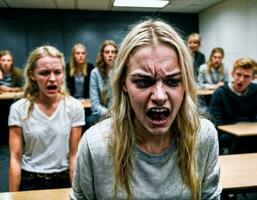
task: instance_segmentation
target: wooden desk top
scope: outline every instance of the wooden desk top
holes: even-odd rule
[[[224,190],[233,189],[248,189],[257,188],[257,153],[251,153],[249,154],[241,154],[225,155],[219,156],[219,159],[221,167],[221,172],[220,183]],[[66,189],[42,190],[29,191],[15,192],[10,192],[0,193],[0,200],[39,200],[43,199],[56,200],[62,199],[63,200],[69,200],[69,194],[72,188],[64,188]]]
[[[224,190],[229,189],[248,189],[257,188],[257,153],[250,153],[248,154],[241,154],[225,155],[219,156],[219,159],[221,167],[221,178],[220,182]]]
[[[17,192],[10,192],[0,193],[0,200],[41,200],[45,199],[50,200],[68,200],[69,198],[69,194],[71,190],[71,188],[65,188],[63,189],[44,190],[25,191]]]
[[[21,97],[23,93],[24,92],[0,92],[0,99],[16,99],[21,98]]]
[[[246,136],[257,136],[257,122],[241,122],[239,123],[230,125],[226,125],[218,126],[218,129],[226,132],[239,137]]]
[[[202,96],[208,96],[213,94],[214,92],[214,90],[202,89],[198,89],[197,91],[197,95]]]

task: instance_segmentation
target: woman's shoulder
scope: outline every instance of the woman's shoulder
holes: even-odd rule
[[[20,99],[16,101],[11,105],[10,110],[9,116],[16,115],[23,115],[21,116],[25,115],[24,116],[27,114],[30,103],[28,99],[27,98],[23,98],[21,99]]]
[[[84,141],[86,140],[90,148],[100,147],[100,146],[102,147],[107,145],[109,140],[111,136],[112,125],[112,121],[111,118],[109,118],[99,122],[88,129],[84,134],[82,138],[82,142],[84,139]]]
[[[26,107],[28,107],[29,103],[29,100],[26,98],[22,98],[14,102],[11,106],[12,108],[23,109]]]
[[[91,81],[92,80],[99,81],[103,80],[102,74],[101,73],[98,67],[95,67],[94,70],[93,68],[90,74]]]
[[[88,67],[87,68],[87,72],[89,76],[91,73],[95,68],[93,64],[91,63],[87,63]]]
[[[73,107],[83,107],[82,103],[77,99],[69,95],[67,97],[66,95],[63,99],[65,102],[66,106]]]
[[[210,121],[206,119],[201,119],[200,122],[200,129],[198,133],[199,133],[197,139],[196,145],[197,147],[198,157],[201,162],[207,159],[209,155],[215,152],[217,153],[219,148],[217,147],[219,146],[218,139],[218,134],[216,129],[213,123]]]
[[[204,64],[200,65],[199,70],[206,70],[208,66],[205,62]]]
[[[216,129],[213,123],[209,120],[205,118],[201,118],[200,121],[199,138],[199,142],[202,143],[207,141],[211,142],[216,140],[217,138],[217,134],[218,134]]]
[[[94,67],[91,72],[91,73],[95,74],[99,74],[100,72],[98,68],[99,67]]]
[[[14,66],[12,70],[12,72],[13,76],[18,77],[22,76],[23,74],[22,73],[22,69],[18,68],[19,67]]]

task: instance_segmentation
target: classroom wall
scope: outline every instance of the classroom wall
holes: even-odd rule
[[[224,62],[229,71],[231,72],[234,61],[239,58],[247,56],[257,60],[257,0],[227,0],[212,7],[207,9],[199,14],[199,31],[202,37],[202,45],[201,49],[205,54],[208,59],[210,54],[210,53],[213,48],[219,46],[225,49],[225,55]]]
[[[152,13],[130,12],[114,12],[65,10],[42,10],[20,9],[0,9],[0,49],[10,49],[14,55],[16,63],[19,67],[23,67],[29,52],[36,47],[43,44],[49,44],[57,46],[64,54],[67,61],[72,47],[76,42],[81,42],[87,45],[89,56],[89,62],[95,64],[96,55],[102,42],[106,39],[110,39],[114,40],[118,43],[120,43],[128,29],[128,26],[148,16],[156,18],[161,18],[167,21],[181,30],[181,35],[186,36],[189,32],[198,31],[198,14],[166,13]]]

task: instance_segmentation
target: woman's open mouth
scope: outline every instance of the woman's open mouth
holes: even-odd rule
[[[47,90],[51,92],[53,92],[57,90],[57,85],[49,85],[48,87],[47,85]]]
[[[167,120],[170,115],[171,112],[170,111],[168,108],[160,108],[157,107],[149,109],[146,113],[147,116],[150,120],[150,122],[156,125],[161,125],[165,124]]]

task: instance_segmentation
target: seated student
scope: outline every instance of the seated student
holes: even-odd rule
[[[66,74],[67,86],[72,96],[78,99],[82,99],[89,98],[89,86],[90,74],[92,70],[94,67],[92,64],[87,62],[87,51],[86,46],[80,43],[78,43],[73,46],[69,61],[69,62],[66,66]]]
[[[87,126],[90,126],[96,123],[102,116],[106,114],[111,104],[111,89],[107,84],[110,72],[111,72],[114,62],[118,49],[117,45],[114,41],[110,40],[105,40],[101,46],[100,50],[97,57],[96,62],[97,67],[93,69],[90,75],[90,93],[91,107],[92,113],[87,119]]]
[[[78,154],[74,176],[73,189],[71,195],[71,199],[153,199],[157,200],[170,199],[188,199],[197,200],[202,199],[215,200],[220,198],[221,188],[219,184],[220,168],[218,158],[218,146],[217,133],[212,123],[206,119],[200,118],[196,109],[196,96],[195,85],[189,52],[181,37],[165,22],[149,20],[140,23],[131,30],[122,42],[111,76],[111,83],[113,91],[113,106],[109,118],[104,120],[87,130],[82,138]]]
[[[77,151],[77,147],[81,136],[81,128],[85,123],[84,109],[80,102],[67,94],[64,85],[65,77],[64,64],[65,66],[63,55],[59,50],[51,46],[42,46],[37,48],[33,51],[28,59],[25,69],[25,77],[24,98],[17,101],[11,106],[9,117],[10,137],[9,141],[10,155],[9,182],[9,191],[43,189],[48,189],[66,187],[70,187],[73,175],[75,159]]]
[[[253,59],[247,58],[242,58],[237,60],[236,60],[233,67],[232,76],[234,80],[217,89],[212,96],[211,101],[209,107],[209,111],[212,116],[212,120],[216,126],[235,123],[244,121],[249,122],[253,121],[257,121],[257,84],[251,83],[253,79],[254,75],[254,70],[256,67],[256,63]],[[231,144],[231,138],[227,135],[220,133],[220,145],[229,148]]]
[[[187,38],[187,45],[190,51],[190,53],[193,59],[193,63],[194,73],[196,80],[197,80],[200,65],[204,64],[205,62],[205,55],[199,51],[199,50],[201,43],[201,38],[199,34],[197,33],[191,33]]]
[[[217,47],[212,50],[211,54],[207,63],[200,66],[199,72],[197,80],[198,80],[198,87],[202,89],[215,89],[219,87],[220,86],[224,85],[224,83],[229,81],[229,76],[226,70],[222,61],[224,57],[224,51],[221,47]]]
[[[22,90],[21,88],[23,83],[22,70],[17,67],[15,67],[14,62],[13,56],[9,50],[4,50],[0,52],[0,91],[7,92],[18,92]]]
[[[256,63],[253,59],[247,58],[242,58],[237,60],[236,60],[233,67],[232,76],[234,80],[217,89],[212,96],[209,109],[211,114],[213,118],[213,122],[217,125],[232,124],[237,122],[246,121],[257,121],[257,85],[252,83],[251,82],[254,76],[254,68],[256,67]]]

